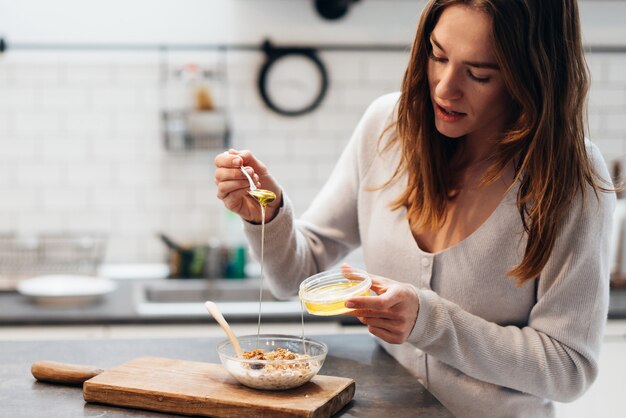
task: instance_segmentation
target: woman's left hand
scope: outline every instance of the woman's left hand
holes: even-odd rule
[[[355,309],[347,314],[356,316],[363,324],[367,325],[370,333],[391,344],[400,344],[406,341],[416,322],[419,309],[419,298],[415,289],[411,284],[402,283],[386,278],[372,275],[372,290],[379,296],[365,296],[349,298],[344,306]]]

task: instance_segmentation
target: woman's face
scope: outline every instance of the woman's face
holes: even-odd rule
[[[475,137],[478,141],[491,139],[502,130],[507,120],[511,101],[507,92],[496,61],[491,36],[491,18],[485,13],[463,5],[452,5],[444,10],[430,36],[432,51],[428,65],[428,75],[431,99],[434,109],[436,129],[443,135],[454,138],[465,137],[469,140]]]

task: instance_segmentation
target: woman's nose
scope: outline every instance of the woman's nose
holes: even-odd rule
[[[450,67],[448,67],[441,71],[439,80],[437,81],[435,89],[435,95],[444,100],[459,100],[463,95],[459,80],[458,71]]]

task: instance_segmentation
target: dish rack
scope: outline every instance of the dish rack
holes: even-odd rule
[[[104,257],[107,240],[105,234],[95,233],[47,233],[32,235],[20,235],[12,233],[0,233],[0,291],[14,290],[21,279],[47,274],[72,274],[95,275]]]

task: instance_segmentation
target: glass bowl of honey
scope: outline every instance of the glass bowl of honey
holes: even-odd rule
[[[302,282],[299,289],[299,297],[307,311],[311,314],[321,316],[327,316],[343,314],[354,310],[345,307],[345,301],[351,297],[360,296],[369,296],[372,283],[370,276],[366,271],[350,267],[325,271],[312,276]]]

